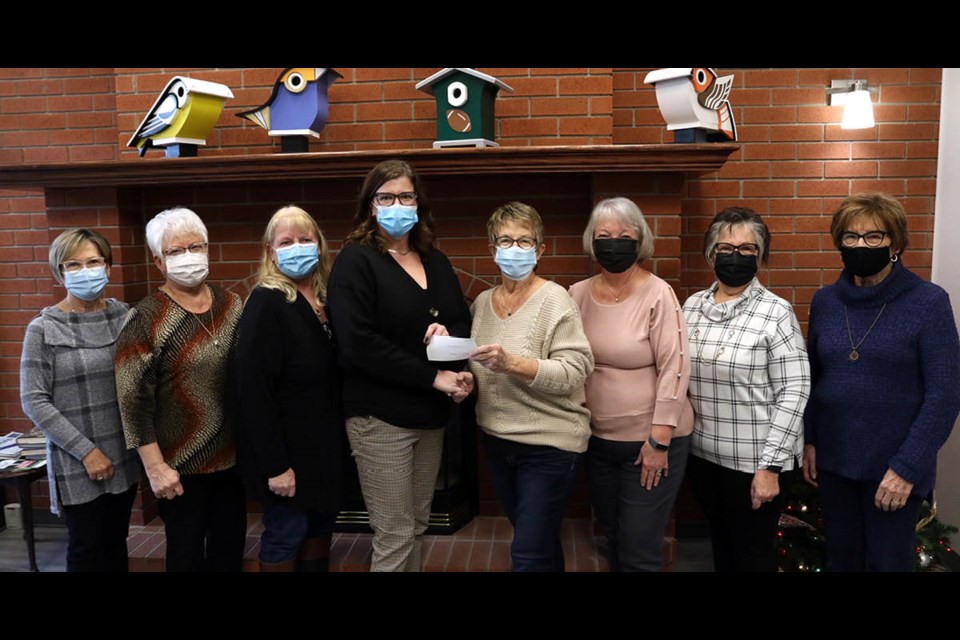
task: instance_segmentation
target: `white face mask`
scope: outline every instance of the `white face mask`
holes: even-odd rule
[[[207,277],[209,271],[207,254],[186,252],[180,256],[166,257],[165,262],[167,269],[167,277],[174,282],[185,287],[194,287],[200,285]]]

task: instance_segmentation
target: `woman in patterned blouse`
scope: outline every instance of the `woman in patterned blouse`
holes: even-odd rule
[[[688,471],[693,490],[710,523],[715,568],[718,572],[777,571],[776,527],[789,489],[798,472],[802,450],[802,415],[810,390],[809,364],[799,324],[790,304],[763,287],[755,276],[759,263],[767,263],[771,235],[759,215],[748,208],[732,207],[719,212],[706,232],[704,252],[718,279],[708,288],[691,296],[683,306],[689,332],[692,368],[689,391],[695,414],[694,432]]]
[[[159,512],[166,526],[166,571],[240,571],[246,530],[244,489],[235,468],[236,458],[233,405],[227,398],[229,365],[236,347],[236,329],[243,306],[238,295],[205,283],[208,272],[208,233],[201,219],[189,209],[175,208],[160,213],[147,224],[146,235],[156,266],[167,279],[158,290],[144,299],[130,312],[119,339],[116,358],[117,393],[128,447],[138,449],[152,490],[159,500]]]

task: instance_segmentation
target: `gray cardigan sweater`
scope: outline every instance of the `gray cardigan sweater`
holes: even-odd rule
[[[87,503],[106,493],[117,494],[127,490],[140,479],[141,469],[136,453],[126,449],[117,403],[114,370],[114,357],[117,337],[129,308],[125,303],[107,298],[105,311],[88,313],[68,313],[54,306],[45,308],[27,327],[21,358],[21,404],[26,415],[48,435],[47,451],[51,511],[59,513],[59,503],[70,506]],[[115,476],[107,481],[90,481],[81,460],[96,446],[112,461]]]

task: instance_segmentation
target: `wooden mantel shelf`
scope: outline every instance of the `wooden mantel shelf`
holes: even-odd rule
[[[9,166],[0,166],[0,188],[80,188],[240,182],[363,177],[377,162],[392,158],[402,158],[409,161],[421,175],[460,175],[640,172],[705,173],[719,170],[730,155],[741,147],[736,143],[709,144],[661,144],[582,146],[518,147],[332,152],[230,156],[203,156],[177,159],[153,158],[118,161]]]

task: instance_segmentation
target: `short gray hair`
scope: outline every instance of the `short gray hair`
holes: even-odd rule
[[[718,242],[720,235],[731,230],[736,226],[743,226],[750,230],[759,249],[758,254],[758,263],[766,264],[769,256],[771,235],[768,228],[758,213],[746,207],[728,207],[716,215],[705,233],[704,242],[704,255],[708,263],[713,264],[713,253]]]
[[[194,232],[202,236],[204,242],[208,242],[208,233],[205,225],[196,213],[189,209],[181,207],[175,207],[160,212],[146,224],[146,239],[149,247],[154,256],[162,258],[163,242],[170,234]]]
[[[84,242],[90,242],[96,246],[101,255],[105,260],[107,265],[112,265],[112,251],[109,241],[99,232],[85,228],[73,228],[64,231],[51,243],[48,258],[51,271],[56,280],[62,284],[64,280],[60,265],[65,262],[78,251]]]
[[[634,229],[638,235],[638,257],[637,261],[639,265],[654,254],[654,237],[640,209],[632,200],[622,197],[603,199],[594,207],[583,235],[583,246],[586,253],[591,259],[596,260],[593,244],[595,230],[599,223],[606,219],[615,219],[625,226]]]

